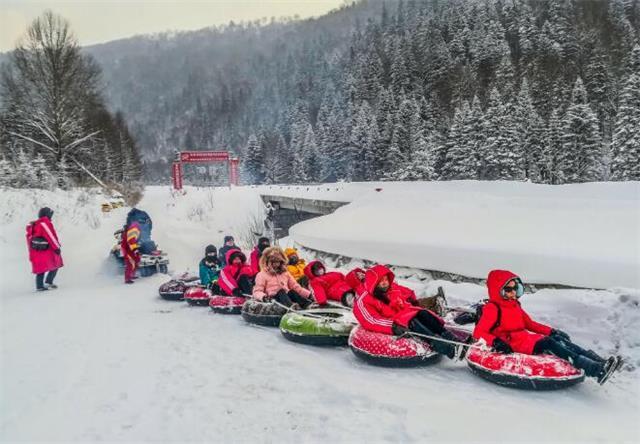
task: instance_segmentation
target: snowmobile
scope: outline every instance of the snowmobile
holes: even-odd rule
[[[158,249],[156,243],[151,239],[152,221],[148,214],[144,211],[134,208],[128,213],[125,226],[129,226],[135,220],[140,226],[139,250],[141,254],[141,259],[138,268],[140,276],[144,277],[159,273],[167,274],[169,261],[167,253]],[[110,252],[124,268],[124,258],[121,251],[120,244],[123,228],[114,233],[116,243]]]
[[[148,253],[144,253],[140,247],[141,255],[140,261],[138,268],[140,276],[145,277],[158,273],[168,274],[168,267],[169,261],[167,253],[157,249],[150,251],[147,248]],[[121,229],[114,232],[114,236],[116,240],[116,244],[111,248],[111,254],[114,258],[121,266],[124,270],[124,257],[121,250],[120,241],[123,230]]]

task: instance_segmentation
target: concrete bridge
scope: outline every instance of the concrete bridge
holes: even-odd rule
[[[272,194],[262,194],[261,198],[269,210],[268,219],[273,223],[275,236],[277,239],[287,236],[289,232],[289,228],[299,222],[320,216],[330,214],[340,207],[345,205],[349,202],[302,198],[298,197],[279,196]]]

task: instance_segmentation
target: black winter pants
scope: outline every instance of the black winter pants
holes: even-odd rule
[[[446,330],[435,316],[426,310],[420,310],[417,315],[413,318],[409,324],[409,330],[419,334],[430,336],[438,336],[448,340],[457,340],[451,333]],[[427,341],[435,351],[452,359],[455,355],[455,345],[450,343],[433,340],[427,340]]]
[[[311,300],[303,297],[293,290],[286,292],[285,290],[281,290],[274,295],[274,299],[284,306],[290,307],[293,303],[297,303],[303,308],[307,308],[311,304]]]
[[[56,270],[48,271],[47,275],[45,280],[45,273],[36,274],[36,285],[37,289],[44,288],[44,284],[45,282],[50,285],[54,283],[53,282],[57,274],[58,269],[54,269]]]
[[[538,341],[535,345],[533,350],[533,354],[538,354],[549,353],[569,361],[576,367],[584,370],[587,376],[596,376],[602,369],[604,360],[591,351],[588,351],[569,341],[558,339],[548,336]]]

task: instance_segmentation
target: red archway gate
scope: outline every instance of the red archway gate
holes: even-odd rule
[[[219,163],[224,162],[228,164],[229,174],[229,185],[239,185],[239,175],[238,173],[239,159],[231,157],[230,153],[226,151],[183,151],[178,153],[177,159],[172,166],[172,179],[174,189],[179,190],[183,188],[183,164],[188,163]]]

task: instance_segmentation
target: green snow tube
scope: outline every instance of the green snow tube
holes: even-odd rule
[[[294,342],[310,345],[321,346],[347,346],[349,335],[356,322],[351,312],[343,309],[321,308],[294,312],[290,312],[283,316],[280,322],[280,330],[285,338]]]

